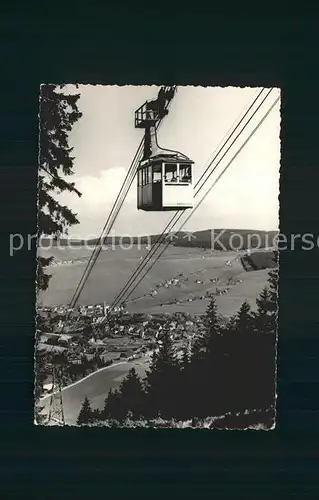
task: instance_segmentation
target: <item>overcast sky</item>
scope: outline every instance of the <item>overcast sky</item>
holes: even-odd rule
[[[60,201],[66,204],[78,214],[80,224],[70,229],[70,236],[88,238],[99,234],[103,226],[121,186],[143,134],[143,129],[134,129],[134,112],[145,100],[157,97],[158,86],[108,86],[80,85],[78,91],[81,95],[77,105],[84,116],[75,124],[70,136],[70,145],[74,147],[74,181],[82,196],[64,194],[59,197]],[[280,101],[249,142],[185,226],[185,230],[192,230],[228,228],[278,230],[280,147]],[[165,118],[158,135],[159,146],[180,150],[195,162],[194,170],[195,182],[204,170],[212,154],[237,119],[250,104],[260,88],[179,87],[171,106],[169,115]],[[161,232],[173,213],[147,213],[136,209],[136,182],[134,182],[115,224],[112,234],[138,235]],[[237,144],[241,144],[280,93],[276,88],[266,101]],[[235,144],[211,178],[210,184],[236,152]]]

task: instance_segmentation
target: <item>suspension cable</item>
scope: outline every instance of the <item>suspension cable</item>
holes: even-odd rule
[[[126,291],[135,278],[138,274],[144,263],[146,264],[148,260],[152,257],[161,244],[163,240],[166,236],[166,231],[170,231],[177,221],[173,219],[176,219],[181,216],[180,210],[176,212],[172,218],[168,223],[153,245],[148,254],[147,254],[131,276],[126,284],[116,297],[113,302],[111,308],[120,301],[122,296]],[[239,119],[241,115],[235,121],[226,134],[213,153],[210,158],[213,156],[214,157],[210,160],[206,169],[202,174],[200,178],[195,185],[195,189],[206,174],[210,167],[212,163],[218,156],[226,145],[249,112],[264,91],[264,87],[261,91],[259,91],[253,102],[249,107],[231,134],[230,133],[233,128],[235,124]],[[229,134],[228,140],[226,139]],[[185,209],[181,212],[184,213]],[[173,224],[172,228],[170,226]]]
[[[103,247],[105,237],[105,233],[108,226],[118,206],[122,206],[124,200],[122,195],[126,186],[131,184],[131,179],[135,164],[139,157],[141,153],[143,145],[143,140],[142,140],[134,157],[130,167],[127,173],[124,181],[115,201],[98,239],[98,240],[88,262],[80,280],[70,303],[71,309],[75,305],[80,295],[83,288],[83,282],[84,284],[95,263]]]
[[[176,234],[181,230],[198,208],[225,172],[233,162],[238,155],[244,148],[250,139],[261,125],[266,118],[272,110],[279,100],[279,98],[277,98],[270,108],[251,133],[230,161],[226,166],[222,172],[217,178],[204,196],[175,233]],[[168,241],[160,253],[155,259],[151,265],[146,271],[126,297],[126,300],[133,293],[140,283],[148,273],[153,267],[170,244],[170,241]],[[183,215],[184,211],[183,211],[180,217]],[[245,129],[242,129],[241,133]],[[268,96],[270,92],[266,95]],[[251,117],[249,121],[253,118]],[[244,128],[247,126],[248,122]],[[207,178],[205,182],[208,180]],[[114,305],[111,306],[114,307]]]
[[[115,307],[120,302],[134,280],[143,269],[147,263],[155,253],[166,237],[166,232],[171,224],[175,225],[181,218],[185,211],[185,210],[181,211],[177,211],[164,229],[161,235],[157,239],[148,254],[144,258],[126,284],[116,297],[111,305],[110,310]],[[212,164],[222,151],[254,105],[265,90],[264,87],[258,94],[243,116],[242,117],[237,125],[230,135],[229,134],[238,119],[234,123],[226,135],[221,142],[222,146],[219,145],[213,153],[213,158],[209,163],[206,169],[202,174],[200,178],[195,185],[195,189],[197,187],[210,168]],[[207,180],[214,172],[219,164],[236,141],[244,129],[260,108],[269,95],[272,90],[271,88],[257,108],[223,155],[214,167],[207,178],[197,191],[195,197],[197,196]],[[228,139],[225,141],[227,135],[229,135]]]
[[[193,210],[192,212],[182,224],[177,232],[181,230],[188,221],[193,214],[198,208],[206,198],[213,188],[236,158],[239,154],[244,148],[251,138],[261,125],[270,113],[275,106],[279,100],[279,97],[278,97],[267,112],[254,129],[239,149],[214,182],[207,192],[203,197],[198,204]],[[170,243],[169,240],[160,253],[150,267],[144,274],[137,283],[129,295],[130,296],[135,290],[140,283],[156,263],[167,248]]]
[[[123,184],[105,224],[94,250],[92,253],[82,276],[70,303],[70,309],[74,308],[78,300],[88,278],[102,250],[105,237],[105,233],[109,233],[113,226],[120,210],[125,200],[127,194],[135,178],[138,163],[141,157],[144,140],[143,138],[134,157]],[[161,119],[156,126],[156,130],[160,128],[163,119]],[[166,109],[169,108],[171,101],[169,101]]]

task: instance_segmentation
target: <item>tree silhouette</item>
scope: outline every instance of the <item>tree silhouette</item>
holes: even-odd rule
[[[277,318],[278,276],[278,269],[274,269],[269,272],[268,287],[262,291],[260,295],[256,301],[257,305],[257,312],[255,316],[256,332],[258,341],[255,346],[255,357],[256,361],[255,372],[258,383],[258,390],[255,391],[255,407],[265,410],[274,404],[276,391],[276,344],[277,322]]]
[[[268,287],[265,287],[261,292],[258,298],[256,299],[257,311],[254,316],[255,320],[255,328],[257,332],[268,334],[273,330],[273,310],[272,295]]]
[[[179,365],[176,359],[174,346],[171,338],[171,334],[167,324],[165,325],[162,332],[158,352],[154,352],[150,368],[146,378],[148,410],[148,416],[155,417],[160,413],[163,418],[171,418],[176,415],[178,404],[177,398],[178,394],[177,392],[179,377],[178,378]]]
[[[121,398],[119,391],[113,390],[113,392],[110,388],[107,398],[105,399],[104,408],[101,414],[101,418],[106,420],[111,419],[118,421],[122,421],[125,417],[125,411],[122,410],[122,402],[124,398]]]
[[[40,109],[39,113],[40,123],[39,139],[40,143],[38,189],[38,237],[44,235],[48,236],[53,235],[56,239],[59,234],[66,233],[69,227],[79,222],[76,216],[67,206],[61,205],[53,196],[66,191],[82,196],[73,183],[67,182],[64,177],[73,176],[73,162],[74,158],[70,155],[72,151],[68,143],[68,136],[74,124],[82,116],[77,107],[77,102],[80,96],[79,94],[70,95],[61,91],[66,85],[49,85],[41,85],[40,94]],[[52,257],[46,258],[39,256],[38,260],[37,275],[37,290],[46,290],[48,286],[50,277],[44,270],[52,261]]]
[[[248,302],[244,301],[238,313],[234,315],[226,326],[222,325],[214,297],[210,302],[203,320],[204,329],[194,340],[190,354],[188,349],[184,348],[181,359],[177,359],[168,323],[164,325],[159,341],[159,349],[154,352],[149,372],[146,374],[145,387],[133,368],[128,376],[122,383],[119,390],[108,394],[102,416],[124,422],[129,412],[135,419],[143,416],[150,420],[159,415],[168,420],[175,418],[182,420],[194,418],[200,421],[207,417],[223,415],[227,413],[227,417],[218,421],[218,427],[243,428],[254,423],[264,422],[269,426],[273,422],[274,414],[275,378],[275,324],[277,296],[276,294],[278,273],[272,272],[269,279],[269,286],[262,291],[256,301],[257,312],[253,313]]]
[[[85,397],[84,401],[83,401],[81,409],[77,419],[77,424],[80,425],[91,423],[93,419],[93,413],[90,402],[88,398],[89,397]]]
[[[191,399],[193,407],[193,416],[200,417],[212,415],[218,410],[221,405],[221,401],[219,401],[223,395],[219,388],[224,376],[224,367],[225,363],[224,354],[224,341],[215,297],[212,297],[209,303],[203,320],[204,328],[203,334],[195,338],[192,350],[191,365],[191,374],[189,377]]]
[[[145,411],[145,396],[143,388],[143,385],[134,368],[132,368],[129,372],[127,376],[122,382],[119,389],[119,397],[121,401],[121,411],[124,419],[130,411],[133,418],[138,419],[144,415]]]
[[[255,333],[254,326],[254,316],[251,311],[251,305],[245,300],[241,306],[239,311],[231,320],[225,337],[227,338],[227,351],[230,370],[227,380],[227,393],[228,399],[224,409],[227,411],[244,411],[247,407],[252,405],[251,401],[253,398],[252,391],[257,381],[256,377],[255,364],[257,360],[256,355],[256,349],[259,341]]]
[[[215,297],[213,296],[210,301],[206,310],[206,314],[205,314],[203,322],[205,327],[206,327],[206,339],[209,341],[210,338],[215,335],[220,333],[220,320],[218,314],[218,308],[217,306]]]
[[[252,321],[251,308],[250,304],[246,301],[244,301],[241,306],[239,311],[235,317],[235,325],[237,329],[241,332],[251,332],[252,326]]]
[[[268,287],[265,287],[260,293],[256,300],[257,309],[257,313],[263,315],[272,312],[271,295],[270,291]]]

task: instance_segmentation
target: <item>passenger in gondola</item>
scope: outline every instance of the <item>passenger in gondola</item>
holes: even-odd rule
[[[183,181],[181,182],[190,182],[191,180],[191,171],[190,167],[188,167],[183,176],[181,180]]]
[[[171,179],[171,182],[177,182],[177,175],[176,171],[174,171]]]

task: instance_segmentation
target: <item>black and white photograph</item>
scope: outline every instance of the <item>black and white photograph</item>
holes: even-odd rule
[[[44,426],[90,426],[126,428],[237,429],[273,430],[276,426],[278,289],[280,228],[279,213],[280,161],[280,88],[187,86],[62,84],[44,83],[39,88],[37,286],[34,368],[34,424]],[[21,243],[17,237],[10,240],[10,255],[18,250]]]

